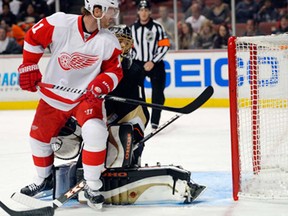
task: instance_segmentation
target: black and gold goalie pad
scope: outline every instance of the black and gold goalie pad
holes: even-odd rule
[[[134,137],[132,124],[113,125],[109,127],[109,137],[107,143],[107,156],[105,165],[106,169],[102,174],[101,178],[103,185],[100,190],[105,198],[105,204],[121,205],[138,204],[167,204],[191,203],[203,192],[206,187],[195,183],[191,180],[191,172],[184,169],[180,166],[163,166],[159,163],[155,166],[150,166],[146,165],[142,167],[135,166],[132,162],[133,154],[133,145]],[[77,182],[83,178],[83,168],[76,161],[56,167],[54,172],[55,180],[53,198],[58,198],[64,192],[73,186]],[[80,203],[84,203],[87,201],[82,190],[77,198]]]
[[[190,178],[192,173],[178,166],[168,165],[170,166],[162,166],[158,164],[158,165],[152,167],[148,166],[135,168],[111,168],[102,173],[101,179],[104,184],[100,190],[105,198],[105,204],[122,205],[138,204],[142,205],[149,204],[147,205],[156,204],[187,204],[191,203],[203,192],[206,187],[192,182]],[[84,192],[80,192],[78,196],[78,200],[80,203],[84,203],[88,200],[84,197]],[[83,169],[77,169],[77,181],[83,178]]]
[[[131,165],[133,153],[133,141],[134,143],[133,125],[130,123],[123,123],[121,124],[113,125],[109,126],[108,131],[109,129],[109,136],[107,142],[107,153],[106,157],[105,166],[107,168],[119,168],[130,167]]]

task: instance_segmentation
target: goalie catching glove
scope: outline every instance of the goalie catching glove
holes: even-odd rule
[[[26,91],[36,92],[37,90],[37,88],[36,87],[38,82],[41,82],[42,76],[39,69],[38,65],[33,63],[23,63],[25,64],[21,64],[18,69],[19,75],[19,84],[22,90],[28,90]]]

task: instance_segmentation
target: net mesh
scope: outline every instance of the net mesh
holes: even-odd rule
[[[288,35],[279,35],[276,36],[240,37],[236,39],[236,51],[237,65],[236,69],[237,83],[237,96],[238,134],[240,161],[240,190],[238,196],[263,198],[264,199],[288,199],[288,109],[287,105],[288,93]]]

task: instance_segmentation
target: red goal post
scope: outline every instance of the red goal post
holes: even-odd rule
[[[288,199],[288,93],[288,34],[281,35],[277,35],[246,37],[230,37],[228,44],[229,91],[230,105],[230,117],[231,139],[233,194],[234,201],[241,197],[263,199]]]

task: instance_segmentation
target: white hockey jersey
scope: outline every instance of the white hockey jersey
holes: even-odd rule
[[[120,60],[121,48],[117,39],[114,35],[107,30],[103,29],[94,33],[88,37],[84,36],[82,21],[82,16],[67,14],[59,12],[41,20],[28,31],[25,38],[23,56],[23,63],[38,63],[45,49],[49,44],[52,54],[45,72],[42,72],[43,77],[41,82],[62,86],[85,90],[93,79],[99,79],[108,83],[111,92],[117,86],[123,75]],[[61,90],[41,88],[39,92],[42,99],[55,108],[66,111],[70,110],[78,104],[77,100],[80,96],[79,94],[61,91]]]

